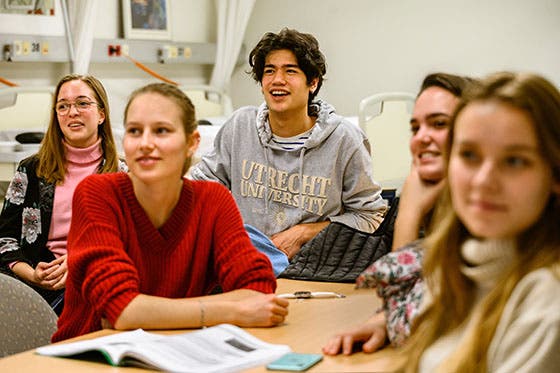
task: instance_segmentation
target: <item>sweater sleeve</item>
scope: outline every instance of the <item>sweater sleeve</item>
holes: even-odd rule
[[[354,228],[364,232],[371,233],[375,231],[379,226],[387,209],[387,203],[381,198],[381,187],[373,179],[372,174],[371,159],[368,152],[367,139],[364,139],[364,143],[357,146],[355,150],[351,155],[347,164],[344,169],[343,189],[341,195],[344,211],[342,214],[328,218],[333,222],[338,222]]]
[[[252,246],[248,235],[244,227],[240,213],[230,193],[223,186],[215,185],[215,190],[211,193],[214,205],[218,207],[213,232],[215,270],[218,275],[218,279],[225,292],[244,288],[272,294],[276,288],[276,280],[269,260],[265,255]]]
[[[9,185],[6,195],[3,208],[0,217],[0,256],[2,265],[6,265],[11,262],[25,260],[20,247],[18,238],[21,234],[22,222],[23,202],[27,188],[27,174],[18,169]]]
[[[509,372],[556,372],[560,364],[560,281],[550,270],[542,269],[528,274],[515,288],[505,308],[488,352],[488,367],[490,372],[504,373]]]
[[[125,251],[126,233],[126,224],[120,204],[125,203],[119,200],[119,194],[109,181],[107,175],[91,175],[78,185],[73,198],[73,210],[72,221],[68,239],[68,266],[69,280],[80,295],[82,300],[87,302],[94,309],[96,314],[108,319],[112,325],[130,301],[139,294],[139,278],[136,268]]]
[[[41,216],[39,208],[29,208],[25,207],[25,200],[30,190],[29,182],[32,175],[28,175],[28,166],[29,162],[24,160],[19,164],[16,172],[6,192],[4,203],[0,217],[0,261],[3,266],[15,262],[24,261],[33,266],[35,265],[31,259],[26,257],[20,245],[20,239],[24,239],[31,244],[35,242],[41,233]],[[24,214],[26,223],[24,227]]]

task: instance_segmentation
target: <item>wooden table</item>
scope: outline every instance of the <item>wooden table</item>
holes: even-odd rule
[[[298,290],[319,291],[333,291],[346,295],[346,298],[312,299],[290,299],[289,314],[284,325],[271,328],[247,328],[246,330],[262,340],[272,343],[289,345],[294,352],[321,353],[321,348],[330,336],[343,329],[362,323],[367,320],[380,305],[380,301],[373,290],[355,290],[353,284],[327,283],[279,279],[277,293],[291,293]],[[131,367],[117,368],[104,364],[79,360],[48,357],[36,355],[33,351],[28,351],[0,359],[0,372],[15,372],[19,373],[34,372],[54,372],[58,373],[73,372],[143,372],[147,370]],[[372,354],[356,353],[350,356],[325,356],[323,361],[311,368],[309,372],[378,372],[389,371],[392,364],[391,349],[386,349]],[[71,340],[93,338],[116,332],[111,330],[103,330]],[[249,370],[248,372],[268,372],[264,366]]]

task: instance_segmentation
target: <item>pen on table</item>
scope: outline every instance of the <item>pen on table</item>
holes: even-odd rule
[[[332,292],[324,292],[299,291],[292,293],[287,293],[276,295],[281,298],[292,299],[300,299],[321,298],[343,298],[346,296],[340,293]]]

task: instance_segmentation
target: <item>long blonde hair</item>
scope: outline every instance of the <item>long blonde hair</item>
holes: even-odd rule
[[[476,313],[472,313],[475,285],[460,270],[461,263],[460,248],[464,241],[471,236],[452,208],[449,186],[447,187],[436,209],[431,233],[425,240],[426,254],[423,271],[432,296],[431,305],[415,321],[412,335],[402,351],[407,360],[405,371],[416,372],[421,357],[425,350],[441,336],[454,330],[472,314],[474,327],[465,337],[462,343],[443,364],[446,371],[474,372],[487,371],[487,352],[506,304],[514,288],[527,273],[543,267],[555,267],[555,272],[558,277],[557,267],[560,260],[560,231],[557,227],[560,220],[560,203],[558,195],[552,194],[540,217],[532,226],[517,237],[517,253],[513,267],[501,279],[483,300]],[[550,83],[538,75],[523,73],[498,73],[490,76],[473,87],[463,97],[455,112],[450,129],[447,158],[453,145],[455,120],[460,112],[472,102],[492,100],[502,102],[525,111],[531,117],[543,157],[552,169],[555,183],[560,181],[560,92]]]
[[[57,115],[54,109],[62,85],[70,81],[76,80],[80,80],[87,84],[92,90],[100,110],[104,110],[105,118],[103,123],[98,126],[98,135],[101,139],[101,144],[103,155],[105,160],[98,171],[102,173],[107,172],[114,172],[118,171],[118,156],[112,132],[107,94],[102,84],[94,76],[71,74],[63,77],[57,85],[54,96],[49,126],[46,132],[40,149],[37,156],[39,160],[37,170],[37,176],[44,179],[49,183],[58,183],[64,180],[66,172],[66,161],[65,148],[63,142],[64,136],[60,127]]]

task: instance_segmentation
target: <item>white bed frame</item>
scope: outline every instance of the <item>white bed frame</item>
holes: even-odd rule
[[[376,181],[380,183],[383,189],[400,189],[410,170],[411,158],[409,149],[410,129],[409,123],[415,98],[413,94],[405,92],[388,92],[365,97],[359,104],[359,125],[366,134],[372,147],[372,158],[373,176]]]
[[[44,130],[48,127],[51,111],[53,96],[55,87],[49,86],[42,86],[40,87],[9,87],[0,89],[0,131],[11,130],[27,130],[31,129]]]

